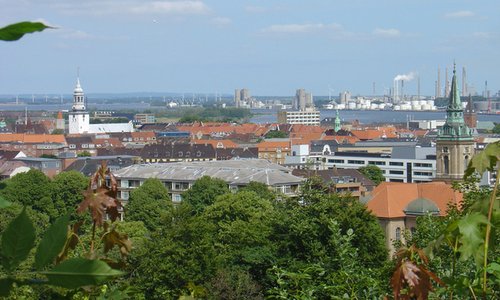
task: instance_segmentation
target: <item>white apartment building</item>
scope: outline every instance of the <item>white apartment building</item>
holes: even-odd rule
[[[398,146],[400,147],[393,147],[391,153],[375,153],[363,152],[361,147],[359,152],[353,151],[334,152],[326,151],[318,155],[309,155],[309,151],[301,148],[297,148],[295,154],[292,147],[292,155],[285,158],[285,166],[296,168],[313,168],[318,170],[339,168],[344,169],[358,169],[365,166],[371,165],[375,165],[381,169],[387,182],[405,182],[410,183],[431,182],[436,176],[436,148],[430,147]],[[299,145],[303,147],[308,145]]]
[[[294,124],[313,125],[320,126],[320,111],[313,108],[311,109],[302,110],[294,111],[278,111],[278,123],[283,124]]]

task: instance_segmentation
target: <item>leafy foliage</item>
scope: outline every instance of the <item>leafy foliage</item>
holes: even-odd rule
[[[191,206],[194,213],[200,213],[208,206],[215,202],[216,197],[230,192],[226,182],[220,179],[214,178],[208,176],[204,176],[199,179],[195,181],[191,188],[182,194],[182,198],[184,203]]]
[[[2,261],[2,265],[9,273],[19,266],[22,261],[25,260],[33,247],[35,242],[35,230],[31,221],[27,215],[24,208],[19,216],[13,220],[2,234],[1,253]]]
[[[417,219],[417,231],[410,241],[418,244],[425,249],[431,259],[425,266],[433,267],[436,271],[436,275],[447,285],[433,292],[436,296],[454,299],[462,299],[468,295],[473,299],[480,295],[485,299],[499,298],[500,283],[498,275],[494,270],[498,261],[500,252],[498,246],[500,239],[498,231],[500,220],[498,189],[498,177],[492,190],[477,187],[477,175],[481,175],[485,170],[498,170],[500,154],[500,143],[489,144],[484,150],[473,157],[466,172],[465,181],[454,186],[464,193],[464,203],[460,209],[450,207],[447,218],[442,218],[426,216]],[[407,272],[409,276],[413,274],[420,280],[427,280],[430,275],[421,270],[419,274],[412,272],[412,266],[408,265]],[[428,284],[424,286],[418,285],[419,290],[424,291],[426,295],[432,288]],[[401,287],[395,286],[395,292]]]
[[[427,257],[421,249],[419,249],[413,245],[409,248],[401,248],[396,254],[396,267],[391,280],[391,284],[393,288],[395,299],[427,299],[430,291],[433,289],[431,281],[431,278],[443,286],[443,283],[435,274],[428,270],[427,266],[429,262]]]
[[[290,135],[286,132],[284,131],[274,130],[270,130],[265,136],[265,138],[269,138],[267,139],[274,138],[286,138]]]
[[[157,230],[158,225],[162,223],[162,219],[166,218],[168,214],[172,209],[172,203],[168,191],[160,180],[153,178],[145,180],[141,186],[135,189],[130,193],[130,197],[126,209],[126,219],[130,221],[142,221],[149,230]]]
[[[18,22],[20,23],[11,24],[0,29],[0,40],[7,41],[14,41],[18,40],[24,36],[25,34],[42,31],[50,27],[40,22]]]
[[[66,242],[69,223],[69,216],[65,215],[56,220],[47,230],[44,236],[40,242],[37,249],[35,256],[35,266],[38,270],[42,269],[53,261],[58,255]]]
[[[367,166],[359,168],[358,170],[369,179],[371,180],[377,185],[385,181],[385,176],[384,178],[383,172],[378,166],[374,165],[367,165]]]
[[[115,221],[119,216],[119,211],[121,208],[121,204],[117,199],[117,185],[115,177],[107,168],[104,161],[101,166],[92,177],[88,188],[84,193],[84,199],[77,208],[77,212],[81,213],[88,209],[89,209],[93,221],[99,226],[103,226],[103,221],[106,215],[110,217],[111,221]],[[110,185],[106,184],[108,179],[110,181]]]
[[[119,265],[105,255],[117,246],[124,260],[131,248],[131,244],[126,235],[118,233],[114,227],[97,220],[93,221],[92,232],[90,246],[85,254],[86,258],[68,258],[71,252],[81,241],[77,235],[80,224],[73,225],[70,231],[69,223],[70,215],[64,215],[56,220],[45,232],[34,254],[34,263],[32,249],[37,241],[37,232],[28,213],[32,208],[24,208],[19,215],[10,222],[2,233],[0,254],[1,252],[2,264],[7,273],[0,273],[0,294],[7,297],[16,286],[16,293],[21,292],[20,286],[30,285],[34,282],[25,264],[33,264],[39,272],[35,273],[36,282],[71,289],[89,285],[97,285],[113,277],[124,274],[122,272],[111,268],[111,265]],[[116,190],[116,181],[114,187],[108,187],[101,176],[106,175],[105,179],[112,178],[104,163],[93,178],[94,185],[103,189]],[[100,257],[95,245],[95,232],[97,224],[103,224],[103,234],[99,239],[103,244],[103,250],[104,256]],[[0,213],[6,215],[13,209],[18,209],[19,203],[10,203],[4,201],[3,206],[7,206]],[[39,173],[34,172],[26,175],[28,179],[41,178]],[[30,298],[35,297],[36,293],[32,290],[27,292]],[[55,290],[46,290],[42,294],[55,293]],[[48,181],[47,185],[53,188],[52,182]],[[83,202],[93,203],[86,198]],[[34,219],[39,222],[40,217]],[[10,188],[8,183],[5,188]],[[111,179],[111,183],[115,182]]]
[[[112,277],[122,275],[124,274],[122,272],[112,269],[109,265],[102,261],[98,260],[92,260],[80,258],[72,258],[54,267],[52,270],[43,272],[41,273],[47,276],[50,284],[70,289],[74,289],[83,286],[98,285]]]
[[[21,204],[25,206],[29,206],[38,211],[47,214],[52,219],[56,218],[58,215],[56,208],[52,199],[52,190],[49,178],[45,174],[40,171],[35,169],[32,169],[25,173],[20,173],[11,178],[4,181],[5,187],[0,192],[1,195],[8,201]]]

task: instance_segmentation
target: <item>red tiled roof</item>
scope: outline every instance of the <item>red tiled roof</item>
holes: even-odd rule
[[[452,189],[451,185],[441,182],[417,183],[407,183],[383,182],[372,191],[372,197],[367,204],[367,208],[373,212],[378,218],[397,218],[406,216],[405,210],[412,201],[419,199],[425,199],[434,203],[439,209],[440,215],[445,215],[449,203],[460,205],[462,201],[463,195],[459,192]]]
[[[289,149],[290,147],[290,141],[265,141],[261,142],[256,145],[259,150],[259,151],[266,150],[276,149],[278,148],[285,149]]]
[[[66,142],[64,135],[60,135],[38,134],[0,134],[0,142],[6,143],[7,142],[32,143],[30,144],[43,143],[61,143],[65,144]]]

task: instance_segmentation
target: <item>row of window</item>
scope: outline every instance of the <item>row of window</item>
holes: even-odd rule
[[[430,163],[413,163],[413,166],[416,167],[428,168],[432,168],[433,165]],[[368,161],[368,165],[372,165],[383,166],[387,165],[386,161]],[[345,160],[341,159],[328,159],[329,164],[330,163],[337,163],[341,164],[345,163]],[[388,166],[404,166],[404,162],[398,162],[390,161]],[[348,160],[349,165],[350,164],[365,164],[365,161],[359,160]]]

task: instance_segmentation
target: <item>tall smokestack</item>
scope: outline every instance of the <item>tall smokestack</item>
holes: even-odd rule
[[[440,67],[438,66],[437,74],[436,91],[436,98],[440,98],[441,96],[441,84],[440,71]]]
[[[450,83],[448,79],[448,67],[446,67],[445,76],[446,76],[445,81],[445,90],[444,95],[445,97],[449,97],[450,87]]]
[[[418,74],[417,79],[417,100],[420,100],[420,77]]]
[[[467,80],[466,69],[467,68],[463,67],[462,72],[462,95],[465,96],[468,94],[467,87]]]

